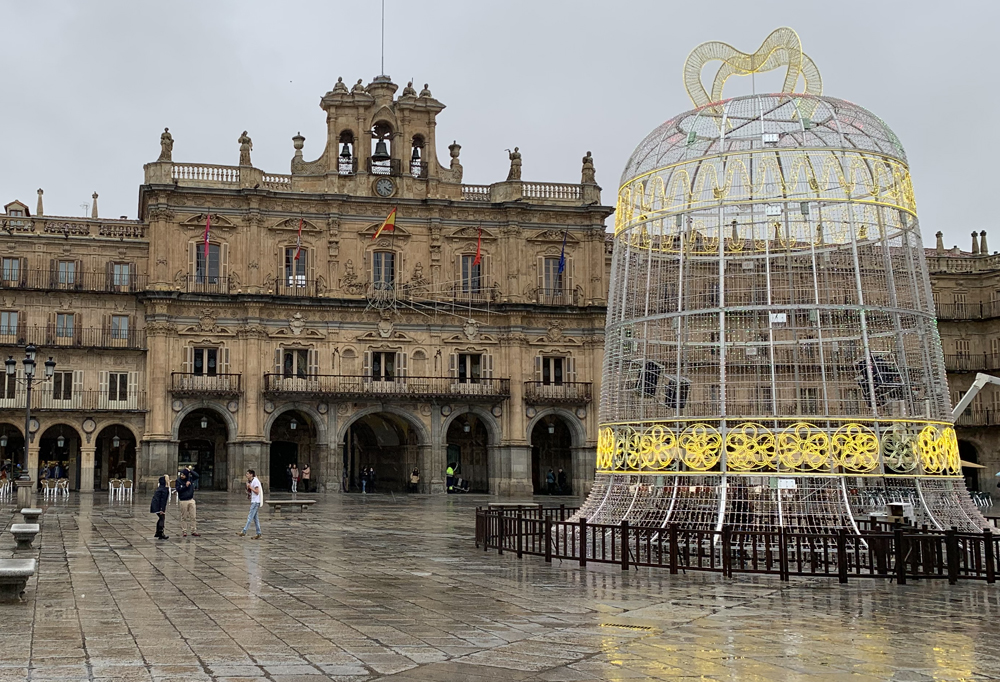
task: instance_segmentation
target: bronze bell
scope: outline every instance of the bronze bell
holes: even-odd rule
[[[411,158],[412,162],[419,162],[420,158],[420,148],[418,147],[414,147],[413,150],[412,156]]]
[[[344,142],[342,147],[342,151],[340,154],[340,158],[345,160],[349,160],[353,157],[349,148],[348,143]]]
[[[387,150],[387,147],[384,139],[379,139],[374,152],[371,157],[373,162],[384,162],[390,160],[390,156]]]

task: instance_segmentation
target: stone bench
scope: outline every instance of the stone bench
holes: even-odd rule
[[[0,602],[18,602],[25,591],[27,581],[36,571],[36,559],[0,559]]]
[[[16,549],[31,549],[33,540],[40,530],[39,524],[12,524],[10,530],[16,541]]]
[[[43,510],[39,508],[22,508],[20,512],[26,524],[38,523],[40,518],[43,514]]]
[[[283,506],[299,506],[301,512],[305,512],[308,508],[310,506],[316,503],[316,500],[310,499],[305,499],[301,500],[295,499],[287,499],[283,500],[266,500],[265,503],[271,507],[272,513],[279,515]]]

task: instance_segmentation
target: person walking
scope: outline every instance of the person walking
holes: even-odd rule
[[[550,495],[555,494],[556,481],[556,477],[551,468],[550,468],[546,475],[546,479],[547,493]]]
[[[303,492],[309,492],[310,479],[311,471],[310,466],[307,462],[301,470],[301,476],[303,487]]]
[[[557,489],[560,494],[570,494],[571,491],[568,485],[568,481],[567,476],[564,470],[560,468],[557,475]]]
[[[454,468],[453,464],[449,464],[446,470],[446,486],[447,494],[453,493],[454,489]]]
[[[291,463],[286,466],[286,487],[288,490],[292,490],[292,474]]]
[[[411,493],[417,493],[420,479],[418,468],[414,468],[410,475],[410,481],[409,488]]]
[[[368,484],[369,488],[369,492],[374,493],[376,492],[376,473],[373,467],[370,466],[368,469],[369,479]]]
[[[363,469],[360,476],[361,482],[362,494],[367,494],[367,487],[369,476],[369,470],[367,467]]]
[[[299,477],[299,471],[297,467],[297,464],[293,463],[291,469],[291,493],[297,493],[297,488]]]
[[[175,484],[180,508],[181,518],[182,536],[187,537],[189,528],[193,537],[201,537],[197,531],[196,510],[196,504],[194,499],[195,483],[200,477],[189,465],[186,469],[181,470]]]
[[[239,536],[245,536],[252,522],[255,526],[256,534],[251,538],[256,540],[262,538],[261,527],[259,521],[259,510],[262,503],[262,488],[253,468],[246,471],[246,488],[250,502],[250,507],[246,523],[243,529],[236,534]]]
[[[158,479],[158,486],[155,490],[151,502],[150,513],[157,515],[156,529],[154,538],[165,540],[170,538],[164,534],[165,516],[170,494],[167,485],[168,478],[165,474]]]

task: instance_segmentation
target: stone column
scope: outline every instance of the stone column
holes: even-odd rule
[[[79,492],[94,493],[95,447],[89,444],[85,445],[81,444],[80,455],[80,471]]]
[[[495,494],[515,496],[526,495],[533,495],[533,490],[531,472],[531,446],[512,445],[505,448],[499,448],[500,451],[506,450],[505,465],[506,470],[501,484],[497,490],[490,490]]]
[[[421,480],[419,488],[420,492],[426,494],[438,494],[446,492],[445,487],[445,477],[444,473],[446,465],[444,463],[445,453],[443,447],[438,447],[428,444],[418,446],[418,458],[420,469]]]
[[[573,468],[571,482],[574,495],[584,495],[588,494],[594,478],[596,466],[596,448],[592,447],[571,447],[572,464]]]

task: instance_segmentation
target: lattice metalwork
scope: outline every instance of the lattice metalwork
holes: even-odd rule
[[[886,511],[871,500],[913,499],[928,524],[980,526],[986,523],[965,496],[940,342],[907,160],[899,140],[881,119],[855,104],[815,94],[786,93],[748,96],[708,103],[665,122],[642,141],[626,165],[618,195],[601,400],[597,464],[601,504],[589,501],[579,515],[595,514],[594,522],[617,522],[623,518],[713,528],[727,523],[748,529],[779,525],[805,531],[854,526],[857,516]],[[815,85],[821,80],[790,29],[778,29],[755,54],[729,53],[724,43],[693,51],[686,79],[712,58],[725,62],[715,85],[729,76],[785,66]]]

